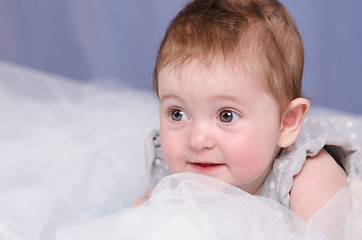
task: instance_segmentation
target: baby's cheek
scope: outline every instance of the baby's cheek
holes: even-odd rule
[[[263,172],[268,165],[272,156],[267,149],[262,147],[262,144],[255,141],[252,140],[248,141],[242,141],[230,148],[228,152],[228,161],[238,168],[242,168],[245,172],[245,170],[249,170],[251,175],[253,171],[255,174]]]
[[[178,145],[179,147],[179,143],[176,142],[171,140],[167,141],[167,138],[164,139],[166,140],[161,142],[162,150],[163,155],[165,160],[168,167],[172,172],[176,172],[177,170],[176,168],[178,160],[177,161],[178,157],[180,151]]]
[[[164,158],[168,160],[168,159],[172,158],[172,154],[174,147],[174,143],[173,145],[170,141],[166,141],[168,139],[164,139],[166,140],[161,142],[162,153],[163,153]]]
[[[241,165],[245,164],[246,165],[253,161],[255,154],[256,149],[252,141],[244,141],[240,140],[230,144],[227,151],[228,152],[229,160],[233,162]]]

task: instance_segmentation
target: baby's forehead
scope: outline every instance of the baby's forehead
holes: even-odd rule
[[[189,59],[181,62],[181,61],[170,62],[170,63],[160,68],[159,72],[161,79],[164,74],[177,76],[178,78],[183,79],[183,75],[192,73],[193,74],[204,75],[204,77],[217,75],[222,77],[219,78],[220,81],[225,81],[225,84],[230,84],[229,79],[235,79],[234,84],[238,84],[237,80],[240,79],[240,81],[248,79],[264,86],[266,82],[266,78],[261,66],[258,65],[258,60],[250,58],[246,59],[247,58],[242,59],[234,57],[232,58],[228,58],[217,56],[212,58],[201,58]]]

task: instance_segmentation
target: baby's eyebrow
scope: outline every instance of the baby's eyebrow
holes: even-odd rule
[[[168,95],[162,95],[158,98],[161,100],[159,100],[160,105],[175,104],[185,104],[185,101],[180,97],[176,95],[170,94],[171,95],[167,94]]]
[[[161,102],[169,100],[173,100],[176,99],[174,100],[182,101],[182,100],[179,96],[171,94],[166,94],[168,95],[160,95],[160,102]]]
[[[214,99],[219,100],[226,100],[233,101],[237,101],[241,98],[239,97],[238,97],[231,95],[218,95],[220,96],[215,96]]]

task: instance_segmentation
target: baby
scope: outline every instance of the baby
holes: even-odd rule
[[[251,194],[265,196],[276,200],[307,220],[326,204],[331,197],[340,189],[347,186],[348,161],[353,153],[346,142],[310,133],[301,134],[301,126],[310,106],[309,101],[301,95],[304,60],[304,52],[302,40],[294,21],[282,4],[275,0],[196,0],[189,3],[173,20],[167,30],[159,50],[154,73],[154,88],[160,100],[160,131],[154,131],[146,143],[146,151],[152,187],[165,176],[171,173],[188,172],[202,174],[221,180]],[[134,205],[140,204],[149,197],[149,190],[145,196],[137,200]]]

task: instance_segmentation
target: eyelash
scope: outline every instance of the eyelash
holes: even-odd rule
[[[237,120],[242,117],[239,113],[231,109],[223,109],[221,110],[220,110],[217,116],[217,118],[220,122],[225,123],[231,123]],[[190,119],[190,118],[186,112],[180,108],[176,108],[170,108],[167,112],[168,117],[172,120],[176,122],[183,121]],[[231,117],[230,121],[223,121],[221,118],[223,113],[229,113],[227,117]],[[179,116],[175,116],[175,119],[174,116],[172,114],[175,112],[173,111],[178,111]],[[185,115],[186,117],[186,119],[182,119],[184,118]],[[236,116],[236,120],[235,118]]]
[[[225,123],[231,123],[241,118],[241,114],[240,114],[237,112],[231,109],[223,109],[218,113],[218,117],[217,117],[220,122]],[[229,121],[222,121],[221,116],[222,118],[222,113],[226,113],[227,112],[232,114],[228,116],[231,116],[231,120]],[[233,118],[238,117],[235,119]]]
[[[184,121],[189,119],[189,117],[185,112],[185,111],[179,108],[170,108],[168,111],[168,115],[170,119],[171,117],[171,120],[176,122],[180,121]],[[181,113],[183,116],[181,116],[182,117],[178,120],[174,119],[172,114],[173,114],[174,111],[179,111],[179,115]],[[186,118],[188,119],[182,119],[183,117],[184,116],[188,117]],[[177,115],[176,118],[178,118]]]

